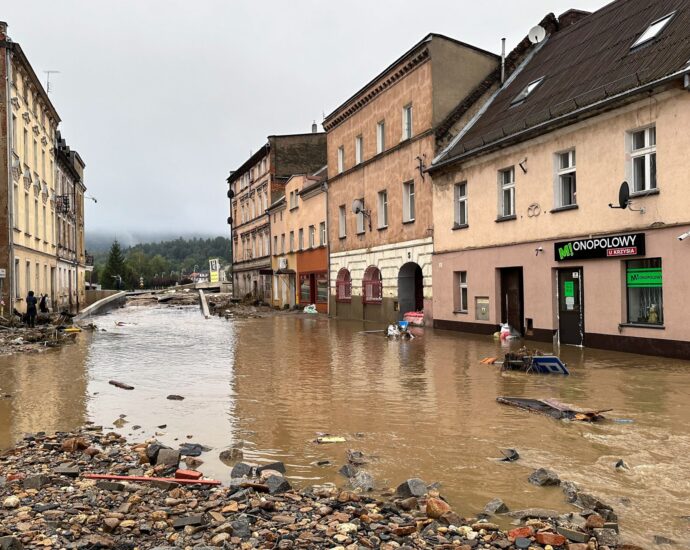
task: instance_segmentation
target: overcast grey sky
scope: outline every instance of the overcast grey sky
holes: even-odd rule
[[[39,77],[45,82],[44,70],[60,70],[51,77],[51,98],[62,118],[61,129],[69,144],[80,152],[86,163],[86,185],[98,203],[87,202],[86,231],[113,230],[120,234],[132,231],[227,234],[227,206],[225,178],[272,134],[308,132],[313,120],[317,122],[426,34],[435,31],[500,54],[500,38],[506,36],[509,51],[549,11],[557,15],[572,7],[591,11],[605,5],[605,0],[456,1],[362,0],[352,1],[300,0],[17,0],[4,3],[0,18],[8,22],[10,38],[21,44]]]

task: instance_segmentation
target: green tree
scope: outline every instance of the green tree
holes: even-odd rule
[[[128,271],[122,251],[119,243],[116,239],[111,246],[106,263],[100,276],[102,288],[107,289],[113,289],[122,288],[127,285],[128,278]]]

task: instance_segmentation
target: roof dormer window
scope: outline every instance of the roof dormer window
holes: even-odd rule
[[[657,37],[669,23],[674,16],[676,12],[673,12],[651,23],[647,29],[638,37],[631,47],[633,49]]]
[[[512,100],[510,105],[514,106],[519,104],[526,100],[531,94],[541,83],[545,79],[542,77],[533,81],[525,86],[519,94]]]

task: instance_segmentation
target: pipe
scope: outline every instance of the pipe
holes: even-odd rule
[[[4,280],[10,282],[7,286],[8,302],[9,306],[8,310],[11,314],[15,306],[15,289],[17,284],[16,277],[14,255],[14,187],[12,179],[12,146],[17,144],[11,143],[10,139],[14,137],[14,131],[12,125],[12,111],[10,93],[11,67],[11,56],[9,47],[5,46],[5,71],[6,77],[5,81],[6,105],[7,106],[6,115],[7,140],[6,149],[8,185],[8,230],[9,250],[7,272],[8,277]]]
[[[503,85],[505,81],[505,64],[506,54],[505,52],[506,38],[502,38],[501,40],[502,44],[501,57],[501,85]]]

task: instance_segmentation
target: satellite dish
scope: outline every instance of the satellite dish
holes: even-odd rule
[[[528,38],[532,44],[537,44],[541,42],[545,39],[546,35],[546,30],[541,25],[537,25],[530,29],[528,34]]]
[[[629,186],[627,181],[623,181],[620,187],[619,192],[619,208],[624,209],[628,207],[630,200],[630,193]]]
[[[358,214],[363,211],[363,202],[359,199],[355,199],[352,204],[352,211],[354,214]]]

